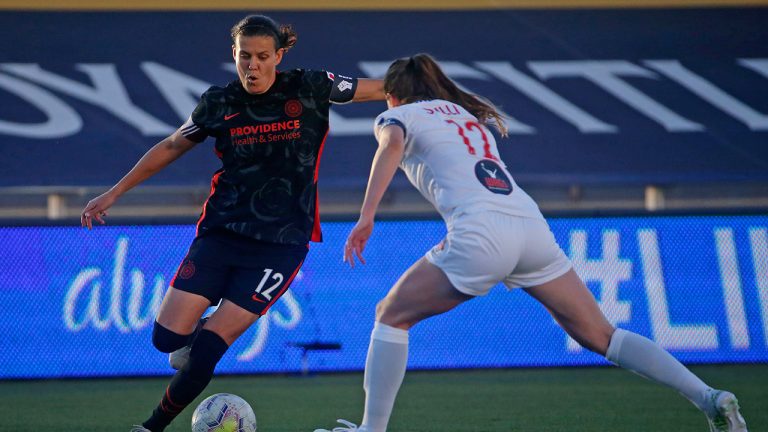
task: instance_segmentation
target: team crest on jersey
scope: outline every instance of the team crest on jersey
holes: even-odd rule
[[[285,113],[290,117],[298,117],[303,111],[303,107],[300,101],[293,99],[295,100],[290,100],[286,102],[285,107]]]
[[[475,166],[475,172],[476,176],[482,185],[491,192],[498,194],[509,195],[513,189],[511,181],[506,175],[500,165],[493,161],[488,159],[485,159],[478,162]]]

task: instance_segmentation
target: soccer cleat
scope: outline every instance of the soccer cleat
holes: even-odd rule
[[[341,427],[337,427],[331,430],[323,429],[317,429],[313,432],[367,432],[367,428],[364,426],[359,427],[352,423],[343,419],[338,419],[336,421],[346,426]]]
[[[720,390],[709,390],[709,400],[712,405],[714,413],[712,416],[708,415],[708,420],[710,432],[748,432],[745,420],[740,413],[737,399],[732,393]]]
[[[146,428],[141,425],[133,425],[132,430],[131,428],[130,432],[153,432]]]
[[[188,362],[192,344],[208,319],[210,317],[202,317],[199,321],[191,336],[190,341],[187,345],[169,354],[169,363],[172,368],[176,370],[179,370]]]

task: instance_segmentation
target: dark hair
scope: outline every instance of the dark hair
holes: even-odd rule
[[[421,100],[442,99],[457,103],[478,118],[480,122],[493,125],[505,137],[508,132],[502,116],[492,102],[482,97],[468,93],[460,89],[442,70],[434,58],[427,54],[420,53],[413,56],[396,60],[389,66],[384,79],[384,91],[396,97],[404,103],[408,103]]]
[[[238,35],[249,36],[269,36],[274,38],[276,50],[282,48],[286,51],[295,45],[297,41],[297,35],[290,24],[279,25],[272,19],[264,15],[248,15],[232,27],[231,32],[232,41],[235,43]]]

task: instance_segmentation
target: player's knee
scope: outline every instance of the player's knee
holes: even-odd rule
[[[182,335],[174,332],[161,325],[156,321],[155,321],[152,334],[152,343],[160,352],[169,353],[175,351],[185,346],[188,342],[190,335]]]
[[[405,308],[396,307],[391,298],[386,297],[377,304],[376,309],[376,321],[397,328],[404,330],[408,330],[424,318],[420,316],[415,312],[416,311]]]
[[[224,339],[214,332],[206,329],[203,329],[196,338],[191,348],[189,361],[183,366],[182,370],[190,376],[198,380],[203,380],[210,379],[217,364],[227,350],[229,346]]]
[[[389,295],[377,303],[376,310],[376,321],[381,322],[394,327],[399,327],[402,319],[402,314],[396,306],[393,300]]]
[[[385,297],[385,298],[378,302],[375,309],[376,309],[376,321],[381,321],[382,316],[386,313],[387,313],[390,307],[391,303],[389,297]]]

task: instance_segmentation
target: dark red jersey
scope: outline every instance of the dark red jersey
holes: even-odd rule
[[[355,79],[334,75],[328,72],[298,69],[277,73],[275,84],[264,94],[252,95],[245,91],[239,81],[233,81],[225,87],[212,87],[203,94],[198,105],[181,131],[186,138],[199,142],[210,136],[216,139],[215,150],[223,165],[213,176],[210,196],[204,205],[197,227],[197,235],[203,235],[207,230],[223,228],[258,240],[286,244],[302,244],[322,240],[319,223],[317,192],[318,169],[323,146],[328,133],[329,107],[331,102],[345,102],[351,100],[358,84]]]

